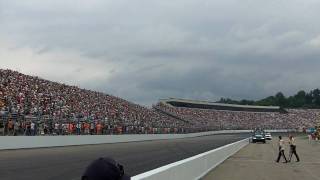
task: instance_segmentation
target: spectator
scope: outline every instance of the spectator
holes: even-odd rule
[[[10,118],[7,124],[8,134],[9,136],[14,135],[14,123],[11,118]]]
[[[95,126],[93,122],[91,122],[90,127],[90,133],[92,136],[95,132],[94,133],[95,129]]]
[[[20,126],[21,126],[19,121],[16,121],[14,125],[14,136],[18,135],[19,133],[20,135]]]
[[[60,135],[60,126],[58,122],[55,122],[54,127],[55,133],[56,135]]]
[[[130,180],[129,176],[125,174],[123,166],[117,163],[114,159],[110,158],[99,158],[91,163],[86,169],[81,179],[84,180]]]
[[[31,136],[35,136],[36,134],[36,124],[32,121],[30,125],[31,135]],[[46,135],[46,127],[44,127],[45,131],[44,131]]]
[[[102,131],[102,126],[99,122],[96,126],[96,131],[97,133],[95,134],[101,135]]]
[[[81,122],[78,121],[77,125],[76,123],[76,127],[77,135],[81,135],[81,130],[82,126]]]

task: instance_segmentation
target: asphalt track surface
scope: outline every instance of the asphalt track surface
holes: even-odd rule
[[[133,176],[156,168],[177,161],[205,152],[242,139],[249,137],[249,134],[223,134],[221,135],[215,135],[181,139],[169,140],[163,140],[139,142],[80,146],[32,149],[12,150],[6,150],[0,151],[0,179],[5,180],[77,180],[81,179],[82,174],[88,164],[99,157],[112,157],[117,160],[120,164],[124,165],[125,171],[128,175]]]

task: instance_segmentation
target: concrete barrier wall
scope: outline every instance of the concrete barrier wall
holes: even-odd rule
[[[201,178],[214,168],[220,164],[229,157],[231,156],[245,146],[249,144],[249,139],[245,139],[219,148],[218,148],[211,151],[207,152],[188,158],[184,160],[173,163],[147,172],[133,177],[130,179],[135,180],[159,180],[170,179],[174,180],[174,179],[192,180]]]
[[[247,133],[251,130],[225,130],[223,131],[214,131],[197,133],[183,134],[154,134],[132,135],[95,135],[89,136],[91,135],[77,136],[0,136],[0,150],[13,149],[31,148],[54,147],[62,146],[83,145],[98,144],[115,143],[119,143],[141,141],[159,140],[172,139],[194,137],[210,135],[218,134],[233,133]]]
[[[120,143],[140,141],[160,140],[171,139],[187,138],[218,134],[247,133],[252,132],[252,130],[224,130],[220,131],[211,131],[198,133],[182,134],[153,134],[131,135],[95,135],[89,136],[91,135],[75,136],[0,136],[0,150],[13,149],[31,148],[54,147],[64,146],[83,145],[97,144],[116,143]],[[267,130],[270,132],[291,132],[293,131],[284,129],[282,130]]]
[[[284,133],[295,132],[299,132],[295,129],[279,129],[275,130],[265,130],[266,132],[275,133]]]

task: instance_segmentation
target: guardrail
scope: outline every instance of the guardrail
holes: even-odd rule
[[[206,175],[206,174],[238,151],[245,146],[249,144],[249,138],[230,144],[224,146],[192,157],[170,164],[138,175],[131,178],[133,180],[161,180],[168,179],[172,180],[176,179],[190,180],[199,179]]]
[[[210,135],[218,134],[235,133],[245,133],[252,132],[249,130],[225,130],[223,131],[212,131],[199,133],[181,134],[157,134],[123,135],[94,135],[72,136],[0,136],[0,150],[17,149],[32,148],[55,147],[63,146],[86,145],[99,144],[131,142],[142,141],[161,140],[174,139],[196,137]]]

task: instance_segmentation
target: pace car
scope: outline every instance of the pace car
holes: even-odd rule
[[[266,143],[266,141],[265,132],[262,130],[258,130],[254,131],[254,132],[252,136],[252,143],[260,142],[265,143]]]

